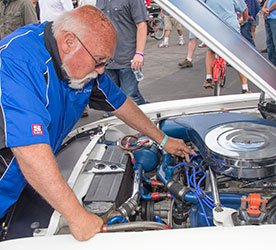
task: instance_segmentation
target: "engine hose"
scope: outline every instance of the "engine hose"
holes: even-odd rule
[[[120,214],[127,218],[131,215],[133,214],[133,213],[136,209],[138,205],[137,200],[136,202],[136,198],[129,198],[126,202],[121,205],[121,206],[116,210],[120,212]]]
[[[275,206],[276,206],[276,195],[275,195],[271,198],[270,198],[267,204],[267,208],[271,208]]]
[[[112,217],[108,222],[107,225],[111,225],[118,222],[119,223],[127,223],[128,221],[125,217],[121,216],[116,216]]]
[[[171,228],[167,225],[156,222],[140,221],[142,222],[132,222],[120,224],[108,225],[104,225],[102,231],[103,232],[115,232],[126,231],[145,230],[163,230]]]
[[[168,181],[166,178],[166,170],[169,165],[172,165],[173,161],[173,159],[171,155],[167,153],[163,150],[162,153],[162,161],[160,165],[158,166],[157,173],[158,178],[160,179],[162,183],[166,184]]]
[[[276,224],[276,217],[275,219],[276,215],[276,195],[275,195],[271,198],[270,198],[267,204],[266,208],[268,212],[267,219],[268,223],[271,224]]]
[[[267,218],[268,223],[271,224],[276,224],[276,207],[273,207],[269,212]]]
[[[157,192],[145,194],[145,192],[143,188],[141,191],[141,197],[145,200],[156,200],[168,198],[172,198],[170,194],[168,193],[161,193]]]

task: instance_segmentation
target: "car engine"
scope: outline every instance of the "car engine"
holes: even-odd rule
[[[103,217],[107,224],[106,231],[118,231],[215,226],[231,226],[268,224],[275,223],[276,209],[276,122],[254,116],[237,113],[226,112],[220,113],[186,116],[161,120],[159,126],[166,135],[182,139],[198,154],[190,157],[190,162],[186,162],[184,158],[171,155],[162,150],[157,143],[144,136],[128,135],[116,141],[102,139],[101,143],[105,144],[105,152],[101,160],[90,160],[86,167],[85,171],[95,174],[87,193],[82,199],[84,207],[89,211]]]

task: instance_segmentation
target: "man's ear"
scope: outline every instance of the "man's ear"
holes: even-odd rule
[[[72,32],[66,32],[63,37],[61,44],[61,48],[63,53],[66,54],[68,54],[75,50],[77,46],[77,42],[78,42],[76,38]]]

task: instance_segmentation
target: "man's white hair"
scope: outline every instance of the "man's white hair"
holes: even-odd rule
[[[86,32],[87,32],[87,25],[77,16],[72,13],[72,11],[66,11],[61,14],[54,20],[52,28],[53,34],[56,39],[60,31],[61,32],[66,32],[70,31],[74,33],[80,37],[80,38],[84,37]]]

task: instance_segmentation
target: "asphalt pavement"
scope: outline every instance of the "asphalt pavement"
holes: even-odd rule
[[[188,35],[189,31],[183,28],[185,42],[184,46],[178,46],[178,36],[175,29],[172,30],[168,48],[158,48],[158,44],[162,42],[148,36],[144,54],[144,66],[143,68],[144,80],[139,83],[140,90],[146,100],[150,102],[150,103],[162,101],[182,99],[196,97],[213,96],[213,90],[203,88],[202,84],[205,78],[205,60],[206,48],[197,48],[194,55],[192,68],[180,69],[178,66],[178,62],[183,61],[187,55]],[[231,67],[227,67],[227,73],[226,84],[222,90],[221,95],[241,93],[241,84],[236,70]],[[262,17],[260,17],[260,23],[256,30],[256,49],[260,51],[262,49],[266,47],[264,22]],[[103,118],[104,112],[89,109],[89,117],[81,118],[76,127],[78,127]],[[249,87],[252,92],[259,92],[258,88],[256,87],[249,81]],[[267,54],[262,54],[266,57],[267,57]],[[202,41],[198,40],[198,44]]]

